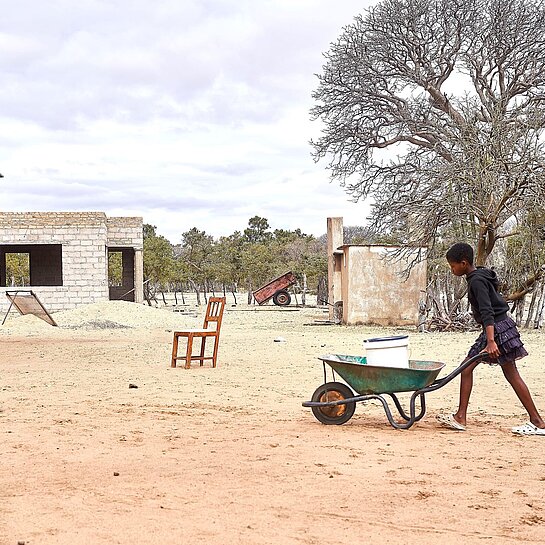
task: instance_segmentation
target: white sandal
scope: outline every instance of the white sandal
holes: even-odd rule
[[[455,419],[453,414],[439,414],[436,418],[440,424],[444,427],[454,430],[459,431],[466,431],[466,427],[460,423]]]
[[[545,428],[539,428],[530,422],[527,422],[517,427],[513,427],[511,431],[514,434],[522,436],[545,436]]]

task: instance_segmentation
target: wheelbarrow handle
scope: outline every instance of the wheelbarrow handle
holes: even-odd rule
[[[477,362],[485,361],[491,359],[487,352],[483,351],[476,355],[463,361],[461,364],[448,375],[441,379],[434,381],[431,385],[424,389],[426,392],[435,390],[445,385],[451,381],[460,374],[466,369]]]

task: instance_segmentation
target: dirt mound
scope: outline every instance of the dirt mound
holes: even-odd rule
[[[163,328],[169,330],[193,327],[201,327],[201,320],[193,315],[173,312],[169,309],[151,307],[147,305],[123,301],[105,301],[91,304],[79,306],[73,309],[57,312],[51,314],[60,329],[116,329],[137,328],[152,329]],[[1,329],[7,332],[29,333],[57,329],[33,315],[19,316],[15,315],[10,317]]]
[[[195,326],[195,319],[175,313],[168,309],[151,307],[147,305],[123,301],[105,301],[87,305],[83,305],[70,310],[55,313],[53,317],[59,326],[66,328],[82,327],[104,329],[116,327],[121,328],[163,328],[168,329],[185,326]]]

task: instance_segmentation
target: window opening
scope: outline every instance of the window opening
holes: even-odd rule
[[[5,253],[6,265],[6,285],[12,287],[24,287],[30,285],[30,253]]]
[[[58,244],[5,244],[0,246],[0,287],[46,286],[63,286],[62,249],[62,245]]]
[[[123,285],[123,257],[121,251],[108,251],[108,283],[109,287],[119,287]]]

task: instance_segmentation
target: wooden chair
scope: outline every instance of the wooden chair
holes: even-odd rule
[[[223,314],[226,300],[225,297],[210,297],[208,302],[206,314],[202,329],[193,329],[174,332],[171,367],[176,367],[176,360],[185,360],[185,368],[189,369],[193,360],[200,361],[200,366],[203,365],[204,360],[212,360],[212,367],[216,367],[218,347]],[[178,343],[180,337],[187,338],[187,346],[185,356],[178,356]],[[205,356],[205,348],[207,338],[213,338],[214,342],[213,351],[211,356]],[[193,355],[193,342],[194,338],[201,338],[201,343],[199,355]],[[210,323],[215,323],[215,328],[209,328]]]

